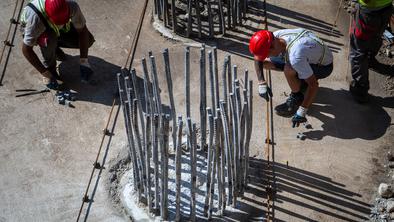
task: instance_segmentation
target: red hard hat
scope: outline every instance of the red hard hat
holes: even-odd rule
[[[265,30],[260,30],[262,31],[255,32],[251,38],[250,40],[249,47],[250,52],[256,57],[260,60],[264,60],[268,57],[269,51],[270,48],[274,38],[272,32]]]
[[[70,17],[70,12],[68,3],[64,0],[45,0],[45,11],[50,21],[56,25],[62,25],[66,24],[69,21]]]

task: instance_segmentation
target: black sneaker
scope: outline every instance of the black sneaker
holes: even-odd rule
[[[368,90],[359,86],[356,81],[352,80],[351,84],[350,82],[349,90],[352,96],[355,101],[361,104],[366,103],[369,101],[369,97]]]
[[[275,112],[276,110],[277,115],[287,117],[289,117],[295,114],[298,108],[301,104],[304,98],[303,94],[301,93],[298,95],[291,93],[289,97],[287,98],[286,102],[275,107]]]

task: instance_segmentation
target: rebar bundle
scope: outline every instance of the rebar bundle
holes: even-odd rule
[[[190,78],[192,74],[190,68],[191,55],[189,46],[185,50],[185,97],[186,117],[183,122],[181,115],[176,118],[174,97],[170,65],[170,56],[167,48],[163,51],[164,69],[170,101],[170,115],[163,111],[158,75],[161,71],[156,65],[156,58],[149,51],[149,71],[145,59],[141,59],[144,82],[144,95],[140,95],[137,84],[137,73],[134,68],[130,72],[125,69],[118,76],[119,95],[123,110],[130,157],[132,162],[134,187],[139,202],[146,203],[150,213],[159,214],[163,220],[168,220],[169,190],[169,178],[174,178],[175,188],[175,221],[182,221],[181,206],[182,176],[181,163],[183,158],[188,158],[190,167],[190,183],[189,207],[190,211],[189,220],[195,221],[197,216],[197,201],[198,181],[205,180],[204,186],[205,190],[203,214],[210,220],[214,214],[223,215],[227,205],[237,206],[237,198],[243,195],[249,181],[249,146],[252,130],[252,81],[248,79],[248,73],[246,69],[243,80],[239,79],[237,66],[231,67],[231,57],[227,56],[222,67],[221,73],[223,84],[219,84],[219,68],[216,48],[209,50],[206,56],[204,45],[200,50],[200,117],[193,118],[190,111],[191,107],[190,94]],[[205,178],[199,178],[203,173],[197,171],[198,152],[207,152],[207,159],[204,160],[206,168]],[[169,162],[170,150],[175,152],[175,161]],[[169,175],[169,168],[175,168],[175,175]],[[187,137],[187,142],[183,144],[183,135]],[[209,104],[206,100],[207,96],[212,100]],[[216,207],[213,198],[218,198]],[[170,121],[173,121],[171,134]],[[205,73],[208,65],[208,77]],[[170,149],[170,140],[172,140],[172,149]],[[199,123],[193,119],[199,119]]]
[[[154,12],[156,17],[162,22],[164,26],[170,28],[176,33],[188,37],[195,36],[199,38],[206,37],[211,38],[219,34],[225,35],[226,30],[230,30],[242,25],[243,20],[246,18],[249,0],[170,0],[154,0]]]

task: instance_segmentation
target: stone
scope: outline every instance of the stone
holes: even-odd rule
[[[384,183],[382,183],[379,185],[378,192],[380,196],[385,198],[389,198],[393,196],[393,190],[391,185]]]
[[[386,208],[387,212],[391,213],[392,212],[394,211],[394,201],[391,200],[387,202],[387,204]]]

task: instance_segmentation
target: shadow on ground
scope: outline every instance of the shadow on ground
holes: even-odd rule
[[[329,47],[334,53],[338,53],[343,48],[343,44],[338,41],[343,35],[338,29],[332,27],[332,24],[317,18],[285,8],[268,3],[266,4],[267,12],[267,17],[269,30],[276,29],[285,29],[289,25],[295,28],[304,28],[312,31],[318,35]],[[198,39],[195,35],[193,40],[210,45],[216,45],[218,49],[243,57],[251,59],[253,58],[250,53],[248,48],[249,40],[253,33],[263,28],[264,28],[264,3],[261,1],[257,1],[250,1],[247,18],[242,22],[244,23],[237,28],[232,30],[228,30],[224,36],[218,37],[213,40],[207,39]]]
[[[315,130],[313,129],[304,133],[308,139],[315,140],[321,140],[326,136],[330,136],[342,139],[353,139],[358,138],[368,140],[374,140],[383,136],[392,124],[390,115],[383,108],[394,108],[394,97],[381,97],[371,95],[370,102],[366,104],[359,104],[354,101],[348,91],[343,89],[339,90],[334,90],[329,88],[321,87],[315,101],[308,114],[322,121],[322,126],[323,130]]]
[[[367,219],[370,205],[356,199],[360,197],[360,195],[346,189],[344,184],[337,183],[328,177],[283,164],[275,163],[273,169],[275,173],[276,188],[274,212],[274,215],[280,212],[286,214],[295,220],[308,221],[318,221],[318,218],[311,218],[305,215],[287,210],[277,204],[283,203],[295,205],[339,220],[348,221],[359,221]],[[264,181],[268,178],[272,181],[272,173],[266,173],[271,171],[267,171],[267,161],[258,159],[250,158],[251,181],[248,192],[261,197],[265,197],[264,186]],[[263,208],[265,208],[265,204],[261,203],[255,203],[261,205],[260,212],[256,209],[255,213],[264,214]],[[257,216],[252,216],[247,220],[252,220]],[[254,198],[247,201],[253,202]],[[281,221],[278,218],[274,221]]]

